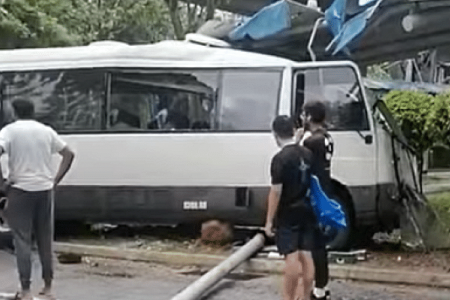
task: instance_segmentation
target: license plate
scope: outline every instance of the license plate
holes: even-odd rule
[[[184,201],[183,204],[183,210],[207,210],[207,201]]]

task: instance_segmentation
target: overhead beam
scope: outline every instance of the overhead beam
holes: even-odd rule
[[[244,15],[252,15],[266,6],[277,1],[272,0],[222,0],[217,2],[216,8],[221,10],[226,11],[237,14]],[[196,3],[202,6],[207,6],[207,0],[181,0],[184,2]],[[292,0],[292,1],[304,4],[308,1],[306,0]]]

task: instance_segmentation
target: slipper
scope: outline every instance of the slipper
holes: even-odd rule
[[[57,300],[55,296],[51,293],[50,294],[43,291],[43,290],[37,295],[39,295],[39,299],[48,300]]]

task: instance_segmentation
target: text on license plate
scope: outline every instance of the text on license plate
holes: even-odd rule
[[[183,204],[183,210],[207,210],[207,201],[184,201]]]

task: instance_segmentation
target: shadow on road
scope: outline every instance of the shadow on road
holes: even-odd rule
[[[203,300],[210,299],[216,295],[220,294],[223,290],[235,288],[235,282],[233,281],[225,281],[227,282],[220,283],[213,288],[209,291],[203,296],[202,295],[201,300]]]

